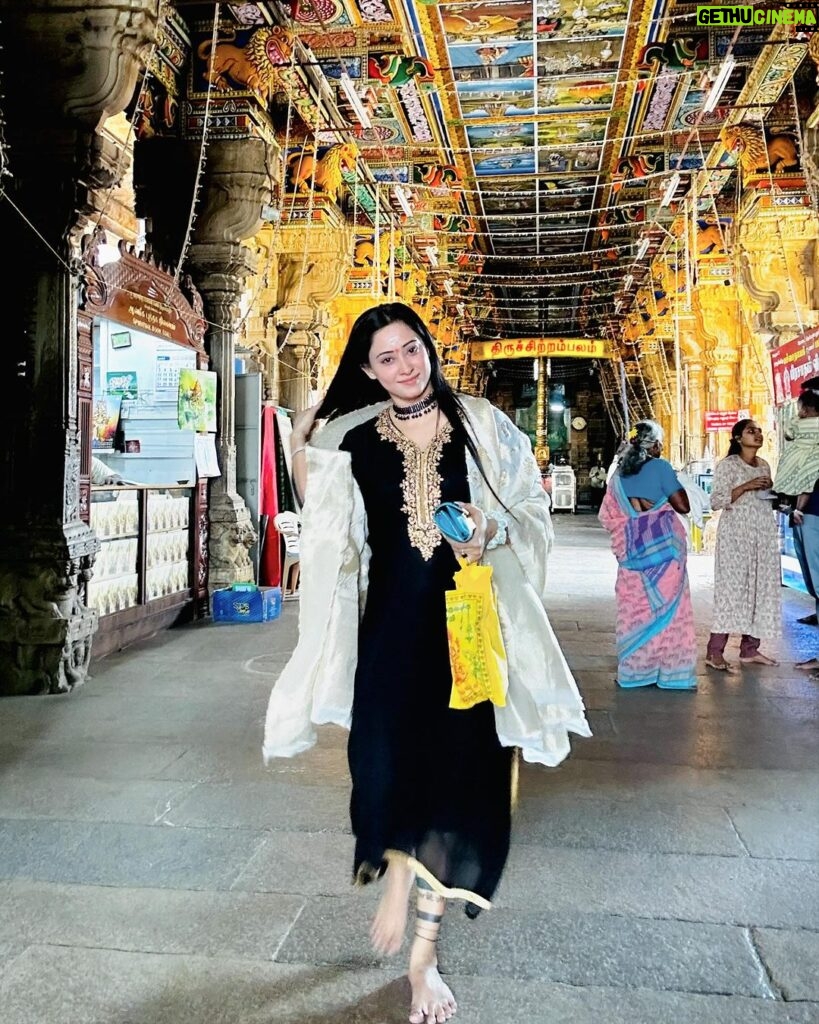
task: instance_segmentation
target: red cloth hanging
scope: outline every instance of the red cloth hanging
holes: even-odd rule
[[[277,433],[275,428],[276,418],[276,409],[271,406],[263,406],[262,414],[261,459],[259,489],[260,546],[259,569],[259,585],[268,586],[280,586],[282,566],[280,535],[273,525],[274,516],[278,513],[277,460],[276,455]]]

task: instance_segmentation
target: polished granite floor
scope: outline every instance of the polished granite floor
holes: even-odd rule
[[[69,697],[3,699],[0,703],[0,1016],[2,1024],[396,1024],[406,1019],[408,992],[402,961],[379,960],[370,952],[366,930],[377,892],[351,889],[345,733],[329,726],[311,753],[264,768],[260,751],[262,721],[271,684],[294,642],[298,606],[288,602],[282,620],[268,625],[199,625],[171,631],[95,664],[90,682]],[[783,589],[784,639],[770,648],[782,658],[780,668],[746,668],[732,676],[702,670],[698,694],[614,689],[614,562],[594,517],[561,515],[551,570],[550,614],[589,709],[594,738],[575,742],[572,756],[557,771],[523,766],[511,857],[493,910],[471,923],[453,908],[443,927],[442,967],[459,1000],[462,1024],[774,1024],[819,1022],[819,681],[793,668],[793,661],[819,653],[819,629],[795,623],[812,605],[805,596]],[[711,557],[689,559],[698,625],[704,643],[710,609]]]

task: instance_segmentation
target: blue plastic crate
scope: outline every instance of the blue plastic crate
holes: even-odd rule
[[[241,583],[214,592],[212,596],[212,614],[214,622],[223,623],[254,623],[272,621],[281,616],[282,592],[280,587],[259,587],[254,584]]]

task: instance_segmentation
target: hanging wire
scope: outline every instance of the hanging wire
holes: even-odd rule
[[[295,305],[301,303],[304,286],[308,271],[307,266],[309,251],[310,228],[312,227],[315,193],[315,182],[318,165],[317,144],[314,151],[310,189],[308,199],[307,216],[305,225],[302,252],[302,263],[295,300]],[[281,348],[285,347],[291,336],[295,323],[291,321],[288,325],[287,331],[282,343]]]
[[[213,89],[213,71],[220,17],[220,3],[216,2],[214,6],[213,23],[208,68],[206,97],[200,149],[194,183],[188,221],[180,254],[173,276],[173,287],[178,288],[181,271],[189,249],[196,216],[196,209],[206,157],[210,119],[210,108]]]
[[[237,337],[244,331],[247,320],[256,307],[257,301],[268,281],[273,264],[278,255],[277,248],[283,230],[286,180],[288,173],[287,163],[285,158],[288,151],[292,123],[293,105],[292,91],[288,89],[286,94],[288,99],[285,123],[285,139],[283,155],[279,162],[279,188],[277,216],[270,237],[267,257],[263,270],[256,275],[256,285],[245,312],[236,328]],[[295,48],[291,54],[291,71],[296,67]],[[274,181],[274,176],[268,168],[268,177]],[[295,204],[295,193],[291,213]]]

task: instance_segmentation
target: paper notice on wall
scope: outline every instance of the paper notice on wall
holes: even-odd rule
[[[209,433],[195,433],[194,438],[194,448],[195,458],[198,474],[201,478],[217,477],[221,475],[219,467],[214,435]]]

